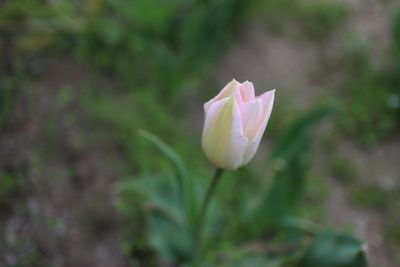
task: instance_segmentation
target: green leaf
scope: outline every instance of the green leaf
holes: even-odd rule
[[[293,156],[296,156],[301,148],[304,138],[311,137],[312,135],[312,131],[317,124],[318,123],[336,110],[333,106],[323,106],[315,109],[307,113],[296,120],[291,124],[285,132],[281,135],[273,149],[270,157],[273,161],[273,159],[282,158],[287,159]]]
[[[144,130],[139,130],[138,133],[139,135],[157,147],[171,163],[172,163],[176,170],[179,178],[182,179],[187,176],[187,170],[183,161],[175,151],[159,138],[153,134]]]
[[[173,223],[162,214],[158,213],[153,213],[149,220],[150,230],[150,241],[151,243],[165,263],[174,264],[182,262],[188,262],[194,255],[195,245],[192,233],[186,226]]]
[[[20,183],[21,179],[20,180],[21,176],[16,173],[7,173],[0,171],[0,205],[7,204],[12,202],[12,198],[11,200],[10,197],[17,189]]]
[[[303,195],[304,191],[306,176],[310,165],[311,155],[311,148],[313,137],[313,130],[316,125],[329,114],[333,111],[333,107],[320,107],[306,114],[295,121],[281,136],[274,147],[269,160],[269,165],[275,167],[275,174],[273,182],[269,190],[261,198],[257,207],[252,215],[250,215],[255,234],[259,234],[266,230],[266,228],[279,226],[283,221],[293,210]]]
[[[366,267],[367,263],[364,245],[359,241],[349,236],[331,231],[327,231],[319,234],[311,244],[301,262],[300,267]]]
[[[171,222],[178,225],[185,225],[185,219],[180,200],[178,195],[176,186],[168,179],[164,177],[154,176],[144,176],[137,179],[125,182],[126,183],[120,183],[120,188],[129,188],[131,185],[131,194],[142,195],[144,196],[145,201],[144,205],[149,213],[158,214]]]
[[[176,174],[178,187],[178,193],[182,203],[184,203],[189,221],[193,222],[195,220],[195,216],[197,208],[196,200],[194,190],[194,185],[192,180],[188,173],[187,169],[183,161],[177,153],[158,137],[148,132],[143,130],[139,130],[138,134],[145,139],[157,147],[163,154],[172,164],[176,170]]]
[[[146,229],[146,236],[153,247],[164,263],[176,263],[186,261],[193,257],[194,249],[194,241],[190,226],[187,224],[185,211],[182,206],[182,203],[177,192],[177,188],[175,184],[171,182],[172,178],[155,176],[144,176],[131,180],[120,182],[117,187],[119,198],[118,206],[120,211],[131,217],[132,221],[142,219],[142,226],[135,225],[138,227],[144,227],[143,230]],[[142,210],[140,215],[134,208]]]
[[[242,259],[220,265],[217,266],[220,267],[256,267],[260,266],[265,267],[283,267],[283,263],[282,263],[278,260],[272,260],[267,258],[267,257],[259,255],[252,255]]]
[[[188,174],[187,169],[183,161],[174,150],[153,134],[140,130],[139,135],[155,146],[166,158],[172,165],[175,171],[173,175],[150,175],[138,177],[136,179],[120,182],[117,187],[120,198],[119,205],[120,210],[127,214],[132,213],[137,220],[137,212],[129,210],[129,207],[138,207],[143,212],[143,226],[146,226],[146,235],[151,245],[160,257],[162,261],[167,264],[174,264],[184,262],[189,262],[194,255],[195,245],[192,224],[195,217],[197,199],[194,193],[194,187],[192,179]]]

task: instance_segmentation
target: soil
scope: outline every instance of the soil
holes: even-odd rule
[[[112,146],[97,141],[85,118],[84,109],[79,103],[80,91],[90,74],[82,65],[65,58],[48,61],[44,63],[46,74],[26,85],[17,105],[13,121],[0,136],[0,164],[2,170],[25,170],[20,174],[24,181],[11,201],[8,215],[2,223],[6,232],[0,238],[0,254],[5,257],[0,259],[0,266],[105,266],[128,266],[127,256],[122,254],[120,246],[122,233],[119,227],[121,220],[114,209],[113,184],[118,178],[111,166],[112,159],[119,158]],[[66,85],[70,94],[61,98],[61,91]]]

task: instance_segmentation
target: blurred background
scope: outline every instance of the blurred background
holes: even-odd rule
[[[313,133],[312,165],[307,173],[307,188],[300,211],[313,221],[351,233],[366,243],[371,266],[395,267],[400,265],[400,116],[400,3],[395,0],[93,0],[0,0],[0,266],[83,266],[150,266],[155,254],[145,245],[141,223],[132,204],[128,208],[115,189],[126,179],[135,179],[136,175],[166,168],[161,156],[136,134],[138,129],[145,129],[157,135],[177,150],[188,163],[191,171],[200,177],[209,177],[212,168],[202,154],[200,143],[203,114],[202,104],[213,96],[231,79],[254,81],[257,93],[276,88],[276,103],[260,150],[251,164],[239,172],[238,176],[265,177],[263,162],[272,144],[298,116],[316,107],[328,104],[337,107],[335,115],[326,118]],[[231,190],[250,182],[242,177],[225,182],[226,199],[230,204]]]

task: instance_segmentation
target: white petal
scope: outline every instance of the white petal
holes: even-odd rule
[[[208,159],[216,166],[222,168],[234,170],[241,166],[243,163],[243,157],[248,142],[246,137],[243,134],[243,129],[240,112],[234,96],[216,101],[209,106],[208,111],[206,111],[204,129],[203,127],[202,145],[203,149]]]
[[[238,89],[240,84],[240,83],[234,79],[226,85],[220,92],[217,96],[213,98],[204,104],[204,108],[206,112],[207,111],[211,105],[213,103],[219,100],[229,97],[233,95],[235,91],[240,90]]]

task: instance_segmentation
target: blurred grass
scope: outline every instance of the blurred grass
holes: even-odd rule
[[[362,186],[359,186],[351,192],[351,201],[355,204],[362,207],[367,208],[372,208],[378,210],[382,210],[387,208],[388,200],[388,192],[384,190],[378,186],[374,185],[366,185]]]
[[[188,83],[195,83],[204,76],[207,69],[233,37],[234,32],[238,30],[238,22],[242,20],[246,12],[246,8],[253,1],[232,0],[217,1],[213,0],[203,1],[182,1],[178,0],[163,2],[153,0],[123,1],[99,0],[94,3],[96,12],[91,12],[91,17],[87,20],[84,28],[78,36],[74,52],[80,57],[92,63],[101,69],[115,72],[125,83],[128,90],[134,90],[136,86],[156,87],[158,92],[164,97],[176,96],[178,92],[188,87]]]
[[[111,130],[104,138],[111,138],[121,147],[129,162],[129,169],[151,169],[146,157],[136,152],[143,150],[143,142],[136,137],[136,128],[150,129],[168,139],[175,139],[179,150],[185,150],[190,153],[190,139],[180,124],[184,114],[181,110],[188,106],[180,104],[185,94],[199,88],[198,84],[206,79],[211,72],[213,65],[237,32],[239,24],[247,15],[246,9],[257,1],[231,0],[182,1],[178,0],[163,2],[155,0],[122,1],[116,0],[56,1],[51,2],[18,0],[1,2],[0,29],[2,34],[1,45],[6,51],[2,53],[1,70],[7,70],[8,74],[5,82],[0,84],[0,122],[6,121],[13,109],[12,95],[20,90],[21,84],[10,84],[13,79],[20,80],[22,76],[31,77],[41,70],[36,64],[36,58],[64,55],[69,55],[91,66],[98,77],[104,76],[114,81],[112,88],[91,89],[99,85],[90,81],[90,76],[81,102],[91,117],[94,127],[99,123],[109,126]],[[49,121],[47,134],[52,135],[57,125]],[[61,98],[68,97],[68,88],[64,93]]]
[[[379,69],[371,63],[371,61],[365,48],[354,46],[344,57],[345,61],[343,65],[346,69],[346,77],[343,85],[343,111],[338,123],[344,133],[354,136],[362,144],[371,144],[376,142],[391,133],[399,127],[399,122],[398,118],[400,107],[396,104],[400,96],[398,88],[399,79],[395,76],[395,70],[389,69]]]
[[[305,2],[294,0],[273,0],[261,2],[260,7],[263,11],[263,19],[269,29],[275,32],[286,32],[293,28],[293,24],[297,25],[299,31],[295,36],[303,40],[307,38],[316,41],[322,41],[327,39],[344,21],[348,13],[347,6],[341,3],[334,1],[319,1]]]
[[[17,174],[12,172],[0,172],[0,208],[3,208],[12,204],[13,196],[16,192],[21,181],[21,177]]]
[[[212,70],[213,63],[233,38],[240,22],[252,12],[246,12],[256,8],[262,10],[269,25],[274,25],[274,20],[282,26],[286,19],[295,21],[308,37],[315,40],[325,39],[344,19],[347,13],[345,5],[334,2],[326,2],[302,3],[292,0],[260,2],[256,1],[232,0],[217,1],[213,0],[184,2],[177,0],[162,4],[162,8],[158,7],[158,1],[151,0],[147,1],[87,0],[82,3],[77,1],[60,1],[44,4],[40,1],[8,1],[4,3],[0,24],[5,37],[2,42],[12,60],[3,60],[12,66],[15,60],[26,62],[31,56],[49,47],[54,51],[71,54],[89,63],[106,75],[115,75],[119,80],[118,87],[124,90],[134,91],[145,90],[154,92],[163,99],[153,106],[163,105],[163,101],[181,99],[181,93],[196,89]],[[343,86],[347,89],[344,98],[345,114],[339,122],[343,132],[356,136],[364,143],[372,143],[398,127],[398,109],[399,95],[396,84],[389,84],[394,80],[385,73],[377,73],[369,63],[365,52],[356,49],[349,51],[344,64],[350,77]],[[12,101],[2,100],[3,112],[1,117],[7,117],[6,113],[7,107]],[[395,16],[393,29],[395,37],[397,28]],[[6,98],[10,94],[3,90],[2,99]],[[6,46],[9,42],[16,43],[13,47]]]

